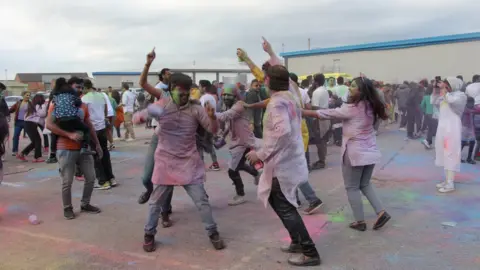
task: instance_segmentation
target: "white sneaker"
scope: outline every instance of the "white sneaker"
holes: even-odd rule
[[[117,137],[112,140],[117,141],[121,140],[121,138]]]
[[[455,189],[453,185],[447,185],[443,187],[438,190],[438,192],[443,193],[447,193],[455,191]]]
[[[423,139],[425,140],[422,140],[422,144],[424,145],[426,149],[431,149],[431,145],[429,144],[427,140]]]
[[[136,139],[128,138],[130,139],[126,139],[126,142],[131,142],[135,140]]]
[[[112,187],[114,187],[118,185],[118,184],[115,178],[112,178],[110,181],[111,188]]]
[[[245,198],[243,197],[245,196],[241,196],[237,195],[233,197],[228,203],[228,205],[233,206],[242,204],[246,202]]]
[[[436,186],[437,190],[438,189],[445,187],[447,183],[444,181],[445,182],[438,183]]]

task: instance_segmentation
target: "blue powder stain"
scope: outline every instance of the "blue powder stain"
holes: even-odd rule
[[[143,157],[144,155],[144,153],[132,152],[124,152],[112,151],[114,152],[110,152],[110,156],[114,158],[134,158]]]
[[[27,211],[25,207],[18,205],[9,205],[7,208],[7,212],[10,213],[23,213]]]
[[[389,254],[385,256],[385,258],[390,265],[393,265],[398,263],[399,262],[399,258],[398,254]]]

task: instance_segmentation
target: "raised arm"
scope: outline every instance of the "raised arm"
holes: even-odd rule
[[[244,106],[240,103],[237,102],[237,103],[233,105],[230,109],[224,112],[219,112],[215,113],[215,115],[218,121],[222,122],[226,122],[227,121],[232,120],[241,116],[241,115],[245,110]]]
[[[344,103],[341,107],[333,109],[322,109],[314,111],[312,110],[302,110],[302,115],[305,117],[309,117],[321,119],[335,119],[344,120],[349,119],[353,117],[353,110],[352,110],[355,105],[351,104],[346,104]]]
[[[246,52],[242,49],[238,48],[237,51],[237,57],[247,64],[247,65],[256,79],[261,83],[263,83],[265,78],[264,79],[264,74],[262,70],[250,59]]]
[[[147,56],[146,63],[140,77],[140,81],[139,82],[140,86],[153,96],[159,99],[162,97],[163,91],[160,89],[158,89],[148,83],[148,76],[150,67],[156,57],[155,50],[154,48]]]

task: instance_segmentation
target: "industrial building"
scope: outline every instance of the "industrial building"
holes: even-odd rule
[[[47,91],[52,90],[53,85],[55,80],[60,77],[66,78],[67,80],[72,77],[89,78],[88,74],[85,72],[78,72],[76,73],[17,73],[15,77],[15,81],[19,83],[26,84],[29,91],[34,91],[32,92],[41,91]]]
[[[247,83],[247,74],[251,74],[249,69],[171,69],[171,72],[179,72],[184,73],[192,77],[193,81],[198,83],[198,80],[203,79],[202,74],[209,75],[215,74],[216,80],[231,83],[236,82]],[[131,88],[140,88],[139,83],[141,72],[93,72],[92,75],[94,79],[94,83],[97,88],[106,88],[110,86],[116,89],[120,89],[123,82],[124,83],[128,83]],[[159,81],[158,76],[159,72],[150,72],[147,80],[151,84],[155,84]]]
[[[362,73],[371,78],[387,82],[396,83],[406,80],[415,81],[425,78],[432,79],[436,76],[452,76],[463,75],[465,81],[469,81],[474,74],[480,73],[477,59],[480,55],[480,32],[471,33],[384,42],[356,45],[288,52],[280,54],[285,58],[285,63],[289,70],[300,76],[318,73],[325,73],[340,72],[347,73],[355,77]]]

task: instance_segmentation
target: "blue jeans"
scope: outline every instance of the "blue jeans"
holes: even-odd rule
[[[308,181],[298,186],[301,192],[305,198],[309,203],[310,204],[316,203],[317,202],[321,200],[316,196],[315,192],[312,188]],[[297,191],[297,200],[298,198],[298,189]]]
[[[18,151],[19,144],[19,140],[22,130],[24,130],[24,120],[16,120],[14,125],[13,144],[12,152],[15,153],[19,152]]]
[[[154,167],[154,157],[155,153],[158,143],[158,137],[156,133],[154,133],[150,142],[149,147],[149,148],[145,157],[144,169],[142,177],[142,182],[144,186],[148,191],[152,191],[153,189],[152,178]]]
[[[210,236],[217,232],[217,226],[213,218],[212,211],[209,202],[208,197],[203,184],[192,184],[183,186],[188,195],[190,196],[200,213],[201,218],[209,237]],[[174,186],[170,185],[154,185],[153,193],[150,198],[149,207],[149,212],[146,225],[145,226],[145,234],[150,235],[155,235],[157,232],[158,221],[162,210],[167,202],[169,196],[173,191]]]

